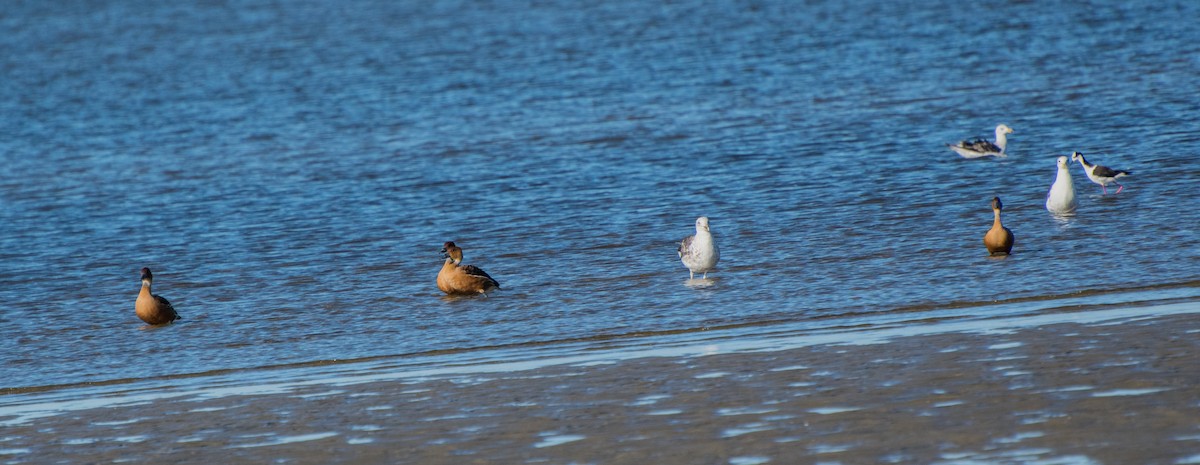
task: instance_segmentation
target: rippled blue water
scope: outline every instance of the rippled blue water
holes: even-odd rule
[[[303,1],[151,2],[113,0],[96,2],[20,2],[0,12],[0,358],[1,388],[129,378],[775,320],[799,321],[828,315],[1187,283],[1200,279],[1200,167],[1200,22],[1197,2],[901,2],[881,1],[485,2]],[[1122,194],[1105,196],[1072,165],[1081,205],[1077,217],[1059,222],[1042,208],[1058,157],[1077,149],[1099,163],[1133,171]],[[442,241],[454,240],[505,288],[489,298],[447,299],[434,287]],[[709,216],[723,255],[710,287],[691,287],[673,249],[700,214]],[[145,329],[132,313],[142,265],[155,269],[155,291],[171,300],[186,319],[170,327]],[[1014,127],[1007,159],[962,160],[941,144],[990,133],[1000,121]],[[1006,223],[1018,238],[1013,257],[989,260],[980,240],[991,223],[991,196],[1004,199]]]

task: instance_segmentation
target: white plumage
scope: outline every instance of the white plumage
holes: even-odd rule
[[[1070,174],[1067,156],[1060,156],[1057,160],[1057,172],[1055,180],[1047,196],[1046,205],[1047,210],[1055,214],[1068,214],[1073,212],[1077,209],[1077,204],[1073,180]]]
[[[709,226],[709,219],[705,217],[698,217],[695,223],[696,231],[695,235],[685,237],[678,248],[678,254],[684,266],[688,268],[690,273],[690,279],[694,279],[694,273],[699,272],[703,273],[703,279],[707,278],[707,272],[713,269],[719,260],[719,252]]]
[[[1013,129],[1004,124],[999,124],[995,130],[995,142],[980,138],[972,141],[961,141],[956,144],[946,144],[950,149],[965,158],[978,158],[987,156],[1006,157],[1007,134],[1014,133]]]

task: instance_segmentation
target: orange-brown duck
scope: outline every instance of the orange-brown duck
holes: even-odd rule
[[[991,228],[984,237],[983,241],[991,255],[1005,255],[1010,254],[1014,243],[1014,236],[1010,229],[1002,225],[1001,218],[1001,211],[1003,206],[999,197],[994,197],[991,202],[992,209],[994,213],[994,221]]]
[[[463,255],[462,250],[452,242],[446,242],[441,250],[446,260],[437,277],[437,285],[439,289],[448,294],[484,294],[500,287],[498,282],[481,269],[473,265],[462,265]]]
[[[181,318],[168,300],[161,296],[152,294],[151,289],[153,277],[150,269],[145,267],[141,271],[141,289],[135,304],[136,315],[147,324],[154,325],[160,325],[169,323]]]

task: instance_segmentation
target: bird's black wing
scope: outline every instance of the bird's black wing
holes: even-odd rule
[[[483,278],[490,281],[498,288],[500,287],[499,283],[493,278],[484,271],[476,266],[472,265],[463,265],[459,267],[468,275]]]
[[[172,304],[168,300],[163,297],[159,295],[152,295],[163,309],[164,308],[171,316],[171,321],[182,318],[174,308]]]
[[[1129,175],[1131,173],[1127,171],[1119,170],[1115,170],[1110,168],[1106,166],[1096,165],[1094,170],[1093,175],[1104,177],[1115,177],[1121,174]]]
[[[990,141],[985,139],[977,139],[967,144],[967,148],[981,152],[1001,152],[1000,148]]]

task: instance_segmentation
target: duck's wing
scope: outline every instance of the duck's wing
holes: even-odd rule
[[[168,300],[163,297],[159,295],[153,295],[153,298],[156,300],[162,310],[171,315],[170,321],[182,318],[174,308],[172,304]]]
[[[484,271],[476,266],[472,265],[460,265],[460,269],[467,275],[484,279],[491,282],[495,287],[499,288],[500,286],[498,282]]]

